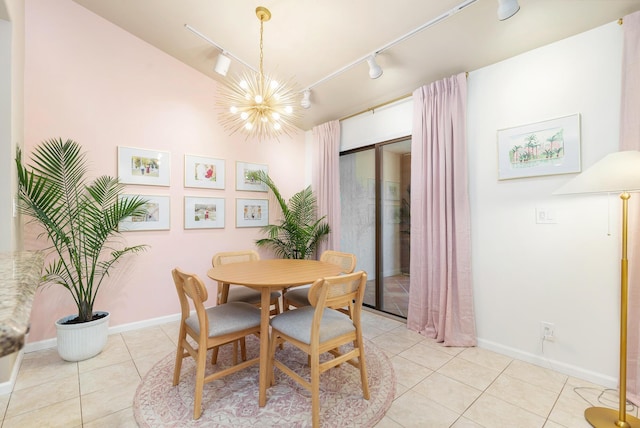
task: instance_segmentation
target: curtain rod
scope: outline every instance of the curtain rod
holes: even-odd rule
[[[407,98],[412,96],[412,94],[407,94],[393,99],[374,106],[353,114],[338,119],[339,121],[343,121],[367,112],[375,110],[385,106]],[[469,72],[465,72],[465,77],[468,78]]]

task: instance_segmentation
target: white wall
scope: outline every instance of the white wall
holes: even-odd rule
[[[611,199],[611,220],[608,216],[607,196],[553,196],[552,192],[575,175],[546,176],[497,182],[496,130],[576,113],[581,113],[583,170],[618,147],[622,30],[615,22],[599,28],[471,73],[469,77],[469,99],[468,134],[473,250],[473,272],[478,334],[481,345],[543,364],[548,359],[553,367],[576,375],[614,384],[617,375],[619,272],[618,198]],[[539,338],[541,321],[555,323],[557,340],[545,343],[544,356]],[[558,224],[535,224],[535,207],[555,211]]]
[[[480,346],[602,384],[614,386],[617,378],[619,245],[618,197],[594,196],[552,196],[552,192],[575,175],[546,176],[505,181],[497,181],[496,130],[577,113],[581,114],[583,170],[608,153],[616,150],[618,141],[622,30],[615,22],[604,26],[470,73],[468,79],[468,140],[470,195],[472,222],[472,254],[475,312]],[[411,103],[409,99],[377,113],[359,116],[342,122],[343,150],[381,141],[411,132]],[[544,354],[539,330],[541,321],[555,323],[556,341],[545,343]],[[535,208],[554,210],[558,224],[535,224]]]

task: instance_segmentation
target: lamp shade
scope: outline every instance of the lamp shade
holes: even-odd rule
[[[615,192],[629,192],[640,191],[640,151],[620,151],[609,154],[558,189],[552,194],[604,193]]]
[[[498,0],[499,5],[498,6],[497,14],[500,21],[505,20],[513,16],[519,11],[520,7],[517,0]]]
[[[375,59],[375,56],[372,55],[366,59],[369,66],[369,77],[372,79],[376,79],[380,77],[383,73],[383,71],[379,65],[377,63]]]

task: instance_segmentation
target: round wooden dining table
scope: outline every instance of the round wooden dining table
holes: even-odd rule
[[[259,406],[263,408],[266,404],[266,391],[268,383],[267,365],[268,366],[270,295],[271,291],[310,284],[319,278],[337,275],[342,272],[342,268],[334,264],[313,260],[281,259],[271,259],[246,262],[231,263],[218,266],[211,269],[207,272],[208,277],[217,281],[222,290],[221,302],[226,302],[228,290],[230,284],[242,285],[261,290],[261,318],[260,341],[259,398]]]

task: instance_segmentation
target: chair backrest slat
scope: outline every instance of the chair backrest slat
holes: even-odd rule
[[[351,273],[355,270],[356,264],[356,256],[350,253],[340,252],[332,250],[326,250],[321,254],[320,261],[321,261],[337,265],[342,268],[342,273],[346,274]]]
[[[219,252],[214,255],[212,259],[212,266],[214,267],[226,264],[244,262],[260,260],[259,254],[253,250],[243,250],[241,251]]]
[[[204,284],[196,274],[189,274],[180,270],[179,268],[172,269],[172,275],[181,305],[182,317],[183,323],[190,315],[190,301],[193,306],[198,317],[201,335],[205,339],[208,335],[208,317],[203,303],[208,299],[208,293]]]

